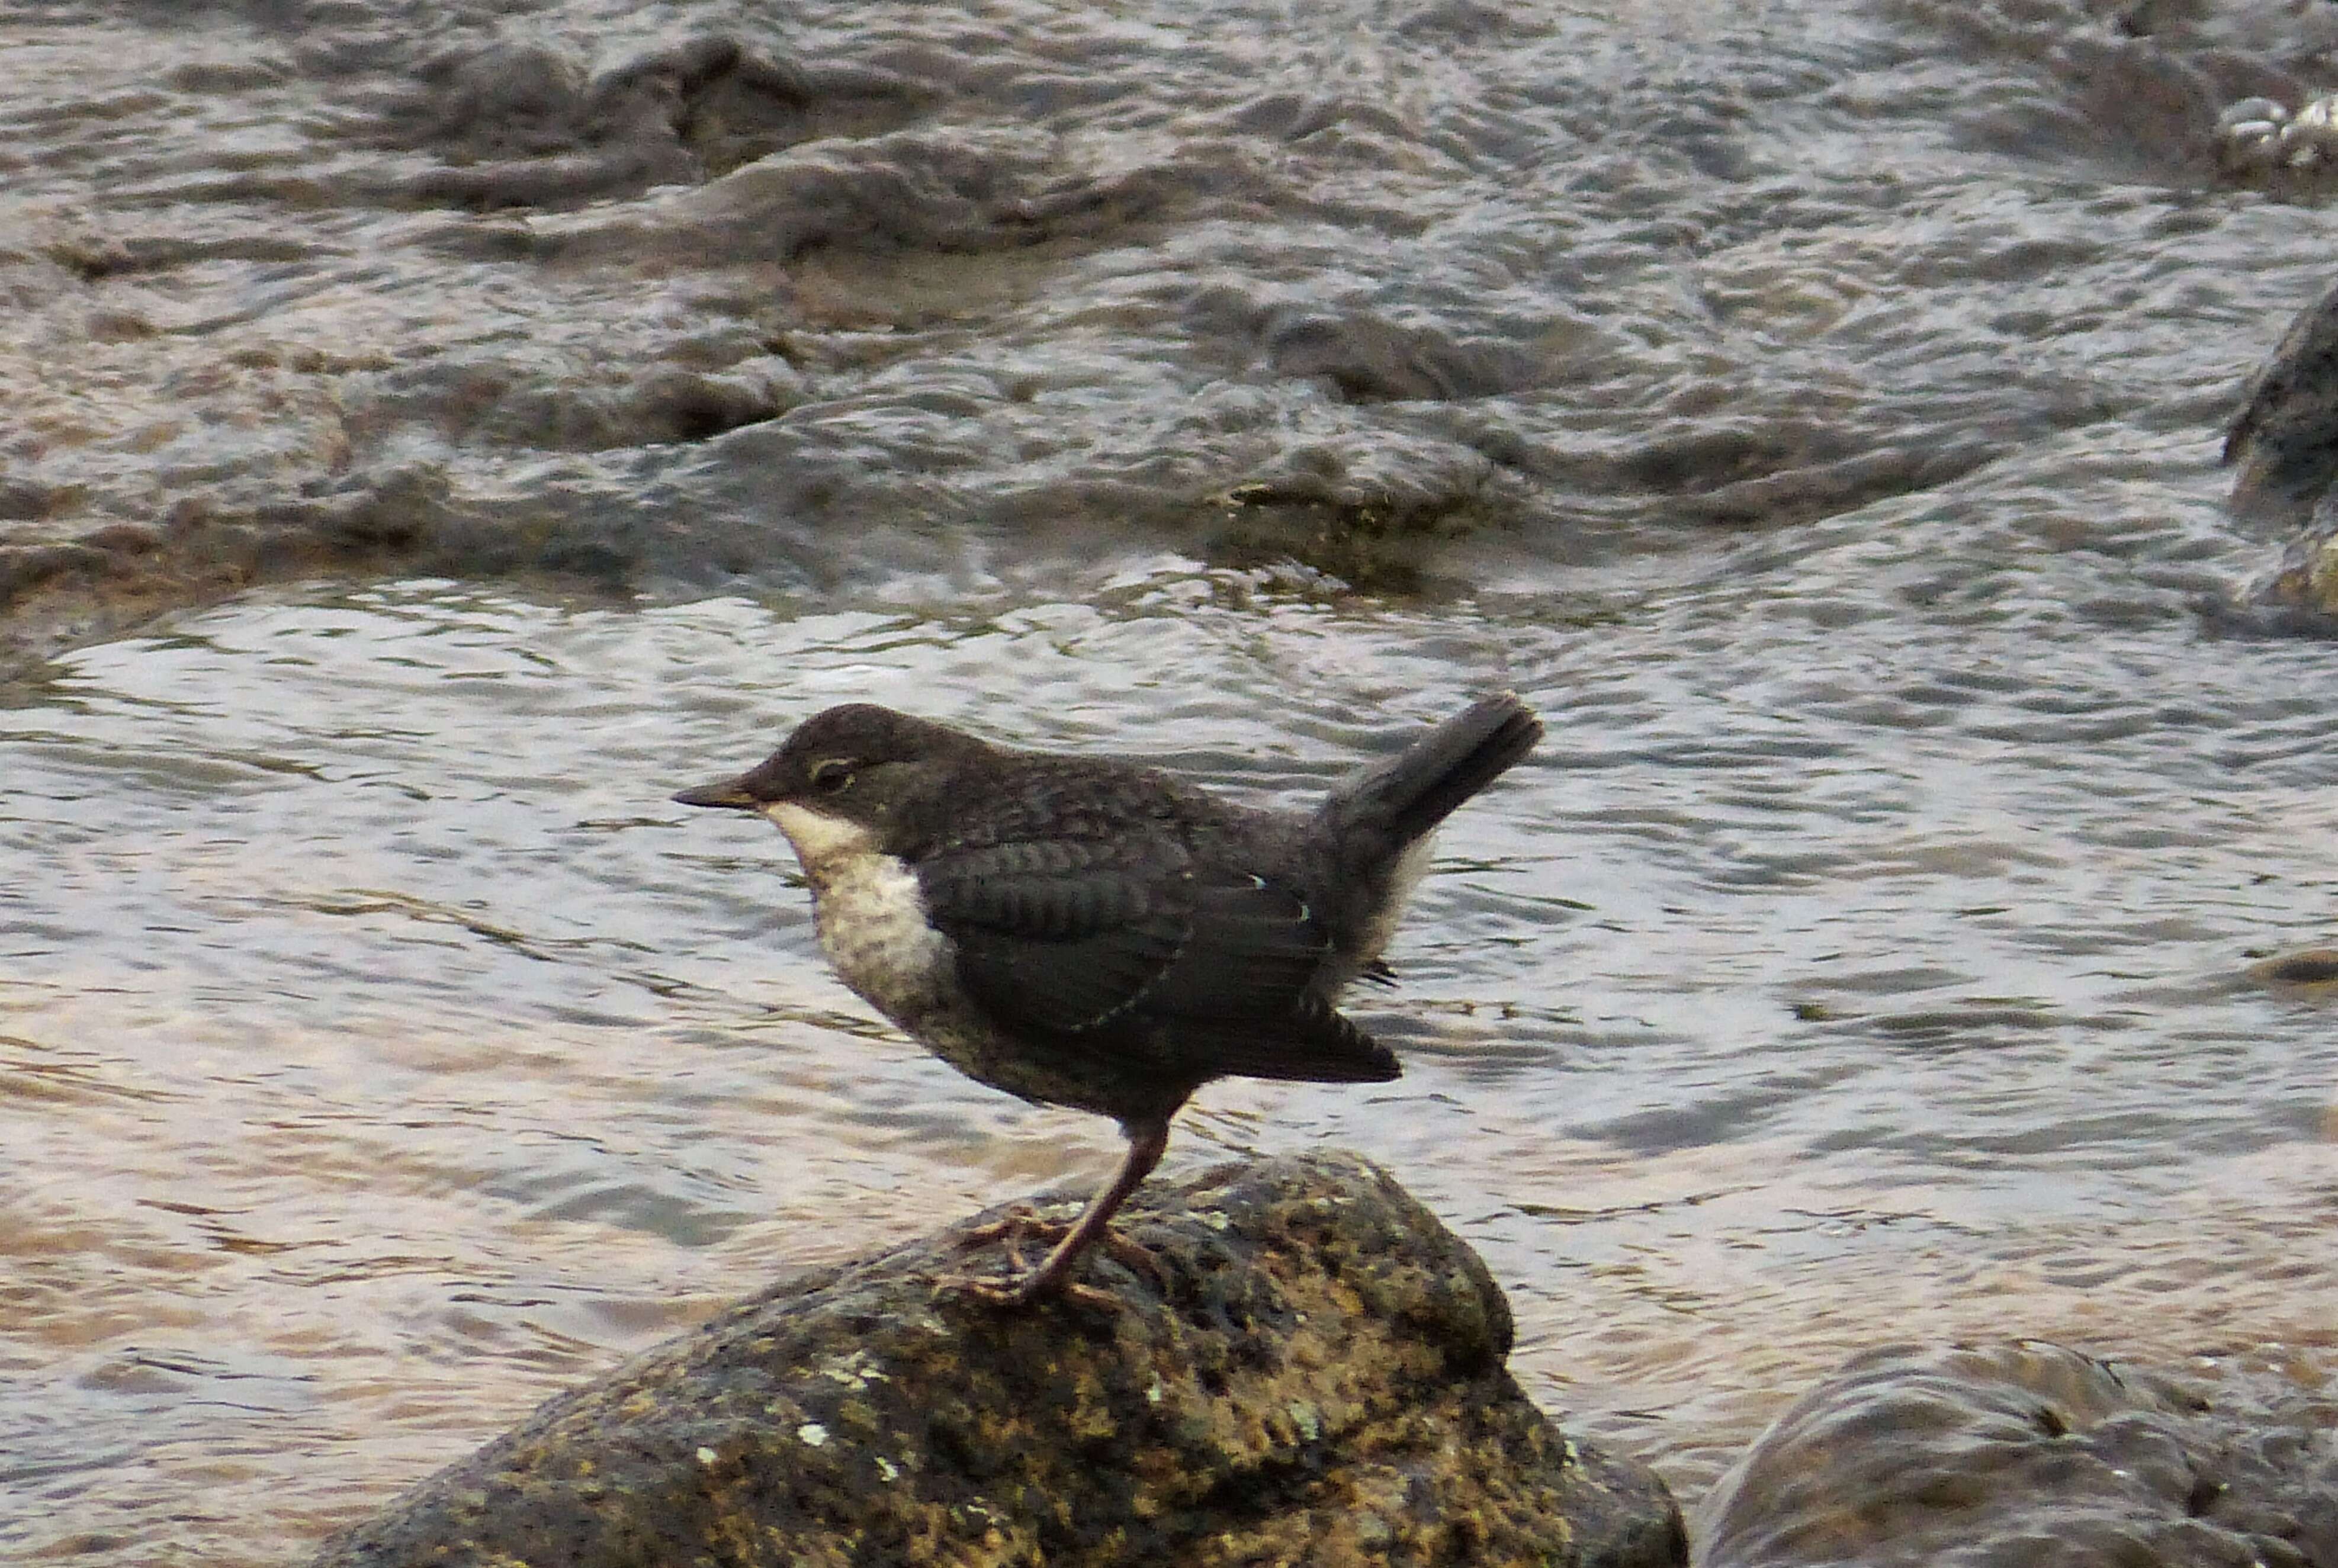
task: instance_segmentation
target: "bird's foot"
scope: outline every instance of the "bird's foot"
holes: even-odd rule
[[[959,1251],[972,1250],[1003,1240],[1007,1241],[1010,1259],[1018,1271],[1023,1266],[1019,1241],[1026,1236],[1042,1236],[1051,1245],[1062,1240],[1073,1229],[1072,1223],[1044,1219],[1029,1204],[1018,1203],[1010,1207],[1000,1219],[968,1229],[958,1237],[954,1244]]]
[[[948,1276],[937,1282],[938,1289],[969,1296],[998,1307],[1019,1308],[1049,1295],[1058,1295],[1081,1304],[1102,1308],[1121,1305],[1112,1294],[1070,1279],[1070,1269],[1090,1250],[1102,1250],[1165,1292],[1166,1282],[1158,1261],[1147,1249],[1107,1228],[1093,1237],[1075,1256],[1059,1259],[1052,1255],[1036,1268],[1027,1268],[1021,1242],[1028,1237],[1058,1246],[1077,1228],[1076,1223],[1045,1219],[1027,1205],[1017,1204],[997,1220],[968,1229],[956,1240],[958,1250],[970,1250],[1004,1240],[1010,1266],[1010,1277],[1003,1281],[970,1276]]]
[[[1157,1293],[1166,1295],[1168,1287],[1168,1279],[1159,1260],[1151,1250],[1134,1240],[1109,1230],[1095,1243],[1095,1247],[1149,1282]]]
[[[1044,1269],[1023,1272],[1020,1278],[989,1279],[962,1275],[944,1276],[934,1282],[936,1293],[969,1298],[985,1305],[1004,1309],[1019,1309],[1053,1296],[1073,1305],[1105,1310],[1119,1310],[1125,1303],[1107,1290],[1063,1277],[1045,1278]]]

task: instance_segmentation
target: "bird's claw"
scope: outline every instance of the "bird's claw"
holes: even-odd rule
[[[950,1276],[937,1281],[937,1289],[969,1296],[998,1308],[1020,1308],[1049,1294],[1094,1308],[1117,1308],[1121,1301],[1109,1292],[1065,1277],[1049,1281],[1045,1263],[1036,1269],[1027,1269],[1021,1244],[1026,1238],[1042,1239],[1051,1244],[1060,1242],[1077,1224],[1043,1218],[1028,1205],[1016,1204],[997,1220],[967,1229],[954,1240],[957,1250],[968,1251],[1004,1240],[1010,1268],[1010,1278],[1005,1281],[968,1276]],[[1158,1261],[1145,1247],[1106,1228],[1082,1250],[1102,1250],[1164,1293],[1167,1282]]]
[[[1157,1293],[1166,1295],[1169,1283],[1159,1260],[1150,1250],[1139,1242],[1107,1230],[1094,1244],[1095,1248],[1105,1252],[1151,1284]]]
[[[967,1297],[990,1307],[1009,1309],[1024,1308],[1050,1296],[1074,1305],[1102,1310],[1120,1310],[1125,1303],[1107,1290],[1065,1278],[1048,1286],[1035,1270],[1017,1279],[996,1279],[965,1276],[947,1276],[935,1280],[936,1293]]]
[[[1023,1266],[1018,1240],[1032,1232],[1046,1235],[1050,1242],[1061,1240],[1073,1227],[1068,1223],[1043,1219],[1027,1204],[1018,1203],[1009,1208],[999,1219],[974,1226],[961,1232],[953,1243],[956,1250],[967,1252],[1005,1239],[1007,1243],[1010,1259],[1018,1271]]]

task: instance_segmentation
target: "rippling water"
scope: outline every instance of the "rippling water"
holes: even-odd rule
[[[670,790],[752,760],[818,705],[866,697],[1039,745],[1144,753],[1262,799],[1296,799],[1489,682],[1518,686],[1550,720],[1543,751],[1457,818],[1394,954],[1407,987],[1357,1004],[1409,1064],[1385,1089],[1218,1084],[1179,1120],[1173,1161],[1339,1141],[1384,1162],[1485,1252],[1515,1299],[1520,1377],[1572,1429],[1649,1458],[1691,1499],[1772,1413],[1858,1347],[2029,1333],[2158,1361],[2247,1359],[2311,1382],[2338,1371],[2338,1049],[2324,1000],[2248,977],[2256,958],[2333,944],[2332,644],[2226,636],[2225,604],[2274,564],[2281,524],[2228,517],[2215,453],[2241,378],[2330,274],[2332,211],[2219,184],[2210,139],[2223,101],[2318,87],[2338,24],[2287,6],[1839,5],[989,6],[611,5],[0,5],[0,599],[64,582],[37,610],[68,630],[314,567],[0,685],[0,1555],[120,1564],[273,1563],[581,1378],[797,1265],[841,1257],[1112,1161],[1112,1127],[983,1092],[876,1024],[816,961],[804,892],[775,833],[667,805]],[[602,595],[450,580],[539,567],[590,573]]]
[[[1108,1122],[1025,1107],[966,1083],[879,1026],[823,971],[781,839],[664,804],[668,789],[752,759],[794,717],[845,695],[885,700],[1036,742],[1146,752],[1265,799],[1296,797],[1487,678],[1516,683],[1552,720],[1545,750],[1453,822],[1395,956],[1408,985],[1364,1013],[1408,1057],[1404,1081],[1367,1090],[1223,1083],[1181,1119],[1174,1159],[1341,1142],[1385,1162],[1487,1253],[1518,1308],[1521,1377],[1575,1427],[1651,1457],[1691,1496],[1783,1401],[1858,1345],[2027,1332],[2146,1356],[2331,1354],[2333,1072],[2327,1012],[2244,981],[2248,956],[2327,929],[2333,720],[2313,690],[2318,645],[2202,642],[2173,603],[2085,622],[2016,586],[1883,608],[1873,571],[1822,593],[1823,558],[1766,564],[1748,544],[1709,578],[1608,621],[1529,597],[1416,610],[1321,594],[1305,581],[1156,567],[1085,603],[1000,602],[920,612],[720,600],[643,611],[528,602],[437,583],[273,594],[78,653],[0,723],[9,857],[40,873],[10,889],[0,1051],[7,1400],[0,1415],[14,1550],[255,1562],[502,1427],[535,1400],[791,1266],[840,1257],[1112,1159]]]

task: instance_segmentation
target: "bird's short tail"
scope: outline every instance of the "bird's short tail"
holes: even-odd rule
[[[1333,789],[1318,814],[1318,828],[1337,844],[1376,838],[1390,849],[1398,849],[1424,837],[1460,805],[1527,755],[1543,734],[1542,723],[1514,692],[1487,695],[1438,726],[1393,758],[1370,767]]]

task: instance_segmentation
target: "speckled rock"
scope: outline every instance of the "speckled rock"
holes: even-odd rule
[[[1685,1563],[1679,1513],[1652,1472],[1570,1442],[1527,1400],[1504,1367],[1513,1330],[1506,1302],[1482,1263],[1386,1175],[1351,1157],[1326,1155],[1224,1167],[1145,1187],[1119,1226],[1151,1255],[1150,1269],[1098,1255],[1083,1267],[1118,1309],[1059,1302],[1017,1315],[933,1290],[937,1275],[1001,1266],[962,1247],[965,1229],[780,1286],[540,1409],[523,1426],[421,1485],[325,1548],[319,1564],[991,1564]]]
[[[2338,1402],[2269,1377],[2204,1367],[2202,1377],[2179,1378],[2101,1360],[2051,1344],[2028,1342],[1978,1348],[1881,1349],[1861,1356],[1782,1415],[1704,1504],[1697,1530],[1704,1568],[2338,1568]]]

